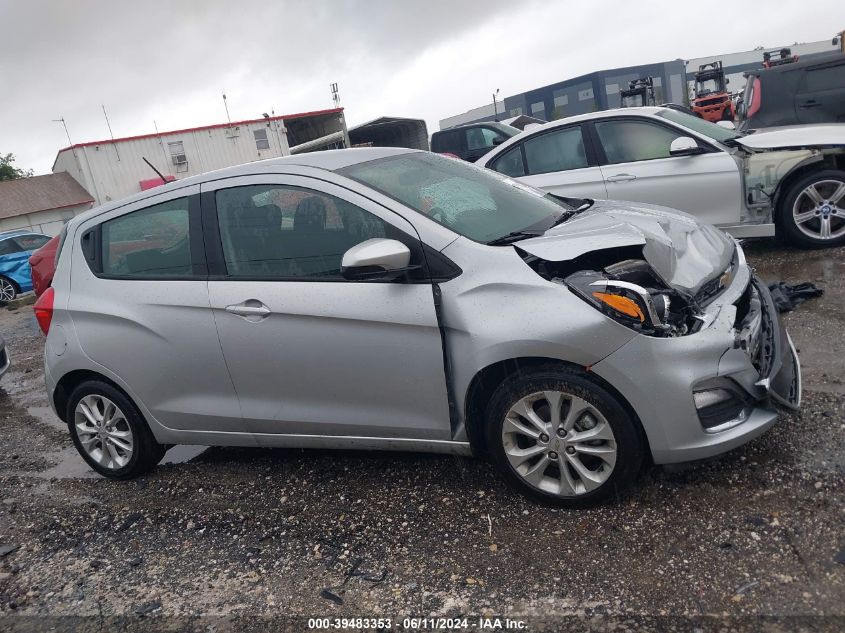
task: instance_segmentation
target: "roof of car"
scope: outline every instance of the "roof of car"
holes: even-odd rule
[[[187,178],[171,181],[166,184],[123,198],[104,204],[76,217],[84,219],[118,207],[189,186],[226,178],[278,172],[283,174],[286,167],[309,167],[331,171],[335,171],[352,165],[397,155],[421,151],[404,148],[355,148],[319,151],[261,160],[211,171]]]

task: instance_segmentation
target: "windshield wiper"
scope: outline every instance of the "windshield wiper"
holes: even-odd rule
[[[590,199],[583,199],[582,204],[572,210],[565,212],[558,218],[555,221],[552,225],[552,227],[557,226],[563,223],[593,206],[596,200]]]
[[[485,243],[488,245],[506,245],[522,239],[543,235],[544,231],[533,231],[521,230],[519,231],[514,231],[505,235],[487,242]]]

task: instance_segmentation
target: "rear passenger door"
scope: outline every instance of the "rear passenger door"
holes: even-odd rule
[[[802,77],[798,93],[795,97],[795,107],[800,123],[845,122],[845,62],[828,64],[808,69]]]
[[[606,198],[607,194],[602,173],[593,155],[580,125],[574,125],[536,133],[521,143],[514,146],[488,164],[491,169],[518,179],[533,186],[561,196],[577,198]]]
[[[73,248],[73,281],[68,304],[82,349],[95,365],[107,369],[105,373],[119,382],[152,420],[169,429],[184,431],[214,431],[230,433],[243,431],[237,399],[225,366],[208,298],[206,262],[202,242],[198,185],[153,196],[94,217],[82,224],[74,239],[81,239],[81,249]]]
[[[345,436],[450,440],[451,436],[441,340],[430,281],[422,268],[412,279],[396,282],[347,281],[339,272],[344,251],[370,238],[400,239],[412,252],[411,265],[424,265],[422,246],[412,225],[394,213],[345,188],[316,179],[297,176],[267,175],[235,178],[203,185],[203,227],[215,227],[212,241],[206,244],[211,272],[209,291],[223,353],[239,398],[244,419],[251,430],[260,435]]]

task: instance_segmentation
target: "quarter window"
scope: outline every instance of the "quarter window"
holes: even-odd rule
[[[608,163],[613,164],[650,160],[670,157],[670,148],[672,141],[678,138],[680,134],[661,125],[639,120],[609,120],[595,123],[595,127],[604,150]]]
[[[50,238],[42,235],[32,234],[27,235],[16,236],[14,239],[23,251],[30,251],[38,249],[48,242]]]
[[[584,168],[588,166],[584,143],[580,126],[578,126],[536,136],[524,142],[526,165],[529,174],[539,174]]]
[[[493,170],[512,177],[520,177],[525,175],[525,171],[523,161],[522,154],[520,146],[516,146],[506,152],[491,164]]]
[[[191,274],[191,256],[189,238],[188,198],[179,198],[121,216],[105,222],[101,225],[102,245],[102,273],[110,275],[147,278],[185,276]]]
[[[341,261],[344,253],[353,246],[368,239],[388,237],[399,239],[398,231],[374,215],[348,202],[329,195],[298,187],[266,185],[256,185],[218,190],[216,195],[217,209],[221,240],[228,276],[236,278],[294,278],[341,279]]]

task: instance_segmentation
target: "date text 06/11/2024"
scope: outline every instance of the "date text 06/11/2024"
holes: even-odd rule
[[[419,617],[406,617],[401,620],[396,620],[394,624],[401,625],[401,629],[412,630],[463,630],[473,628],[480,630],[526,630],[526,624],[523,620],[497,617],[480,617],[473,619],[463,617],[453,618]],[[335,630],[352,629],[360,630],[362,629],[389,630],[393,628],[394,622],[391,618],[366,618],[362,617],[342,618],[308,618],[308,629],[331,629]]]

